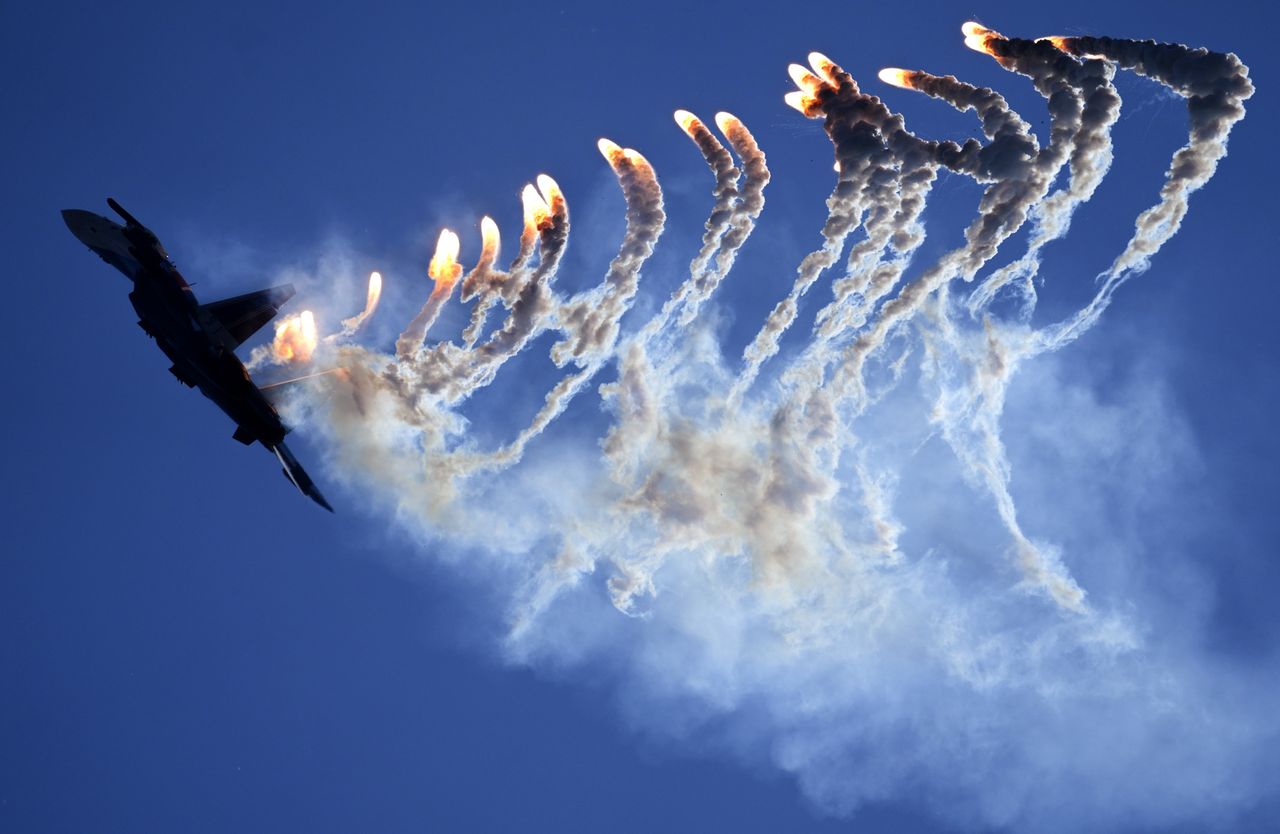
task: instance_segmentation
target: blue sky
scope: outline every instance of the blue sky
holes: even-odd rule
[[[695,249],[711,186],[696,152],[670,120],[673,108],[740,115],[768,154],[774,175],[763,220],[717,306],[719,344],[736,357],[816,239],[830,182],[830,146],[820,130],[783,105],[787,64],[820,49],[868,83],[884,65],[917,67],[995,86],[1040,130],[1043,104],[1027,84],[962,46],[958,24],[973,17],[1011,34],[1091,33],[1179,41],[1240,54],[1258,87],[1215,180],[1195,196],[1185,226],[1082,341],[1022,371],[1005,415],[1025,525],[1058,544],[1092,596],[1144,624],[1152,672],[1213,680],[1192,702],[1236,706],[1238,736],[1201,741],[1186,723],[1190,764],[1232,775],[1214,798],[1163,803],[1160,778],[1117,788],[1116,814],[1090,813],[1118,830],[1257,830],[1278,811],[1265,698],[1277,681],[1276,461],[1272,238],[1274,102],[1271,12],[1173,3],[1154,13],[1115,3],[1075,3],[1059,12],[1032,5],[783,9],[782,4],[599,6],[381,4],[343,12],[303,5],[178,7],[127,3],[54,9],[12,5],[3,15],[5,225],[9,256],[10,393],[3,413],[5,557],[0,562],[0,829],[16,831],[536,830],[949,831],[1024,819],[945,764],[897,770],[881,747],[807,758],[796,751],[826,726],[798,729],[775,716],[785,688],[768,684],[723,708],[670,685],[667,653],[687,646],[649,635],[671,621],[626,619],[608,606],[602,573],[550,617],[534,642],[511,650],[506,567],[396,521],[383,494],[333,470],[320,432],[300,431],[294,447],[339,511],[332,518],[293,493],[266,454],[232,443],[226,417],[165,374],[165,360],[134,325],[125,282],[66,233],[59,209],[103,210],[110,194],[157,233],[204,301],[301,276],[298,303],[357,311],[369,269],[387,275],[387,302],[368,338],[385,349],[427,291],[426,260],[441,225],[461,231],[464,263],[475,259],[479,215],[492,213],[512,241],[519,221],[518,188],[544,170],[567,192],[576,226],[561,282],[572,290],[597,282],[622,230],[622,201],[593,144],[602,135],[644,152],[666,189],[669,229],[642,281],[641,310],[665,298]],[[1185,108],[1153,85],[1119,77],[1125,104],[1111,176],[1046,263],[1041,314],[1050,321],[1079,306],[1159,188],[1169,156],[1185,139]],[[960,529],[984,542],[977,502],[909,499],[959,494],[963,479],[930,450],[902,477],[904,552],[924,565]],[[525,362],[467,411],[477,438],[505,437],[534,411],[551,371]],[[583,398],[530,455],[534,472],[574,467],[605,426],[598,398]],[[928,255],[958,242],[977,190],[944,179],[930,202]],[[905,91],[886,97],[923,136],[973,136],[972,121]],[[1077,787],[1047,757],[1039,776],[1064,808]],[[920,703],[921,723],[941,721],[983,694]],[[1009,574],[971,576],[957,544],[956,582],[1002,591]],[[1013,634],[1039,617],[1012,603],[999,609]],[[907,669],[900,701],[924,697]],[[698,586],[677,583],[661,600],[679,601]],[[840,787],[847,772],[860,787],[856,803]],[[1024,826],[1050,825],[1041,806]],[[892,675],[876,697],[896,698]],[[463,323],[455,306],[440,330]]]

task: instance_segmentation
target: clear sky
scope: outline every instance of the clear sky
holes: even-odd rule
[[[1264,708],[1279,679],[1277,402],[1274,258],[1275,13],[1261,4],[986,3],[962,8],[911,4],[367,4],[341,12],[319,4],[7,4],[0,15],[8,345],[0,571],[0,831],[935,831],[1048,826],[1071,819],[1079,779],[1094,823],[1124,830],[1262,830],[1277,814],[1277,725]],[[1088,33],[1184,42],[1239,54],[1258,87],[1215,180],[1193,197],[1186,225],[1080,343],[1023,370],[1010,396],[1008,443],[1026,525],[1059,544],[1092,598],[1141,622],[1152,674],[1221,680],[1190,701],[1235,711],[1230,733],[1201,738],[1194,720],[1174,715],[1167,727],[1187,744],[1112,799],[1078,771],[1037,770],[1025,777],[1051,797],[1032,811],[964,777],[965,754],[899,770],[884,738],[816,755],[776,715],[784,687],[731,695],[669,693],[648,628],[667,628],[661,615],[632,620],[608,607],[603,566],[527,652],[512,652],[503,566],[422,534],[383,495],[336,471],[321,436],[300,429],[291,444],[339,512],[331,517],[294,493],[265,453],[233,443],[225,415],[168,376],[164,358],[135,325],[125,281],[67,234],[59,209],[101,210],[111,195],[154,230],[205,301],[293,279],[329,325],[359,309],[370,269],[387,276],[387,305],[366,338],[384,350],[429,289],[425,266],[440,226],[460,230],[465,264],[476,258],[479,215],[491,213],[514,241],[521,186],[545,170],[566,190],[576,225],[561,281],[574,290],[598,282],[622,229],[622,201],[594,142],[605,135],[648,156],[667,191],[669,230],[642,281],[641,308],[661,302],[694,254],[711,182],[670,112],[731,110],[755,132],[775,174],[761,226],[716,305],[725,355],[736,358],[816,240],[830,183],[830,146],[820,129],[783,105],[787,64],[821,49],[876,91],[881,66],[917,67],[997,87],[1042,132],[1043,103],[1025,82],[963,47],[957,27],[968,17],[1020,36]],[[1171,153],[1187,138],[1183,102],[1123,75],[1115,167],[1067,240],[1050,251],[1041,311],[1048,321],[1080,306],[1159,188]],[[876,723],[876,708],[899,717],[877,727],[945,736],[949,714],[906,669],[899,682],[839,721]],[[500,382],[472,418],[478,438],[505,437],[532,415],[551,373],[543,368]],[[978,191],[944,178],[931,205],[929,254],[958,242]],[[557,450],[593,450],[603,427],[598,397],[588,397],[568,413],[532,464],[555,467]],[[949,546],[951,507],[904,508],[906,559],[924,560]],[[925,137],[975,136],[973,122],[917,95],[884,93]],[[1013,720],[990,730],[993,745],[1071,744]],[[953,569],[964,586],[1011,594],[1012,572],[971,577],[961,558]],[[953,489],[960,475],[915,473],[897,491]],[[1224,775],[1201,795],[1178,780],[1201,767]],[[441,335],[457,335],[459,307],[441,321]],[[529,541],[528,559],[546,560],[545,541]],[[1108,758],[1107,739],[1090,740],[1099,763]],[[990,779],[1016,775],[988,761]]]

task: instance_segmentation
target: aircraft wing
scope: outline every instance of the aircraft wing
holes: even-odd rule
[[[245,341],[277,314],[282,306],[296,293],[292,284],[284,284],[274,287],[205,304],[201,307],[213,316],[228,332],[237,346]]]

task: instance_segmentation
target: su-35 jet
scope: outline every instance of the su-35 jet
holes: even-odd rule
[[[107,204],[126,221],[125,225],[84,210],[63,210],[62,215],[71,232],[84,244],[134,282],[129,298],[139,317],[138,323],[173,363],[170,372],[185,385],[198,388],[238,425],[233,437],[247,446],[257,441],[276,455],[288,479],[304,494],[332,513],[332,508],[282,440],[288,431],[271,403],[253,381],[234,350],[276,315],[282,305],[294,295],[293,285],[287,284],[201,305],[154,234],[110,198]]]

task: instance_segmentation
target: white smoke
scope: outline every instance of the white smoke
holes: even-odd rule
[[[427,332],[449,295],[439,288],[395,351],[326,340],[318,351],[343,371],[312,383],[290,404],[289,415],[326,439],[334,476],[412,529],[435,552],[462,553],[507,604],[505,652],[517,663],[613,669],[627,714],[648,733],[699,736],[752,761],[762,756],[796,777],[813,802],[836,813],[910,793],[955,823],[1070,830],[1168,824],[1224,814],[1273,786],[1275,731],[1257,675],[1212,668],[1196,644],[1208,601],[1173,534],[1147,526],[1194,499],[1198,462],[1188,430],[1153,374],[1138,374],[1103,401],[1098,385],[1057,350],[1094,325],[1118,286],[1142,269],[1183,220],[1189,195],[1213,174],[1252,87],[1239,60],[1169,44],[1157,48],[1104,39],[1019,40],[967,26],[970,44],[1033,82],[1050,107],[1049,137],[1043,148],[995,92],[918,72],[919,89],[984,118],[987,144],[925,141],[824,55],[793,69],[798,110],[824,120],[839,170],[820,240],[741,358],[730,357],[716,336],[713,300],[760,214],[769,173],[754,137],[732,116],[716,120],[739,161],[692,114],[677,114],[715,176],[714,205],[688,276],[650,322],[625,326],[666,217],[656,172],[638,152],[600,142],[627,202],[627,230],[601,284],[566,297],[552,285],[569,239],[567,202],[550,183],[509,274],[478,270],[462,292],[478,304],[460,344]],[[1037,330],[1029,323],[1043,247],[1063,234],[1108,170],[1119,99],[1110,83],[1116,65],[1136,69],[1190,97],[1194,131],[1162,191],[1092,301],[1061,325]],[[480,444],[467,406],[520,362],[538,359],[557,368],[534,416],[502,444]],[[938,176],[973,177],[985,190],[963,247],[918,265],[926,198]],[[805,349],[787,358],[779,340],[799,319],[799,300],[836,264],[858,225],[862,226]],[[1028,223],[1034,227],[1024,256],[979,280],[1000,247]],[[992,300],[1009,284],[1023,289],[1023,306],[1007,321],[993,313]],[[561,420],[578,397],[603,419]],[[501,304],[508,316],[485,336],[487,310]],[[960,300],[952,292],[976,280],[979,290]],[[1051,191],[1065,165],[1068,184]]]

